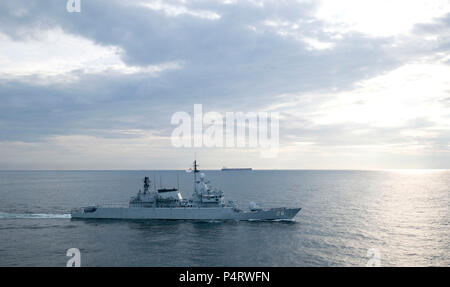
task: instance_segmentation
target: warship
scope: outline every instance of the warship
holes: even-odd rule
[[[193,163],[193,168],[189,169],[193,174],[194,181],[192,198],[188,199],[184,199],[178,189],[174,188],[170,189],[164,188],[159,189],[151,188],[151,183],[149,177],[144,177],[143,189],[130,199],[128,206],[97,205],[74,209],[71,213],[71,218],[76,219],[156,219],[179,220],[288,220],[294,218],[301,208],[291,208],[283,207],[264,209],[254,202],[250,202],[249,206],[249,210],[242,210],[232,201],[225,202],[224,195],[222,191],[212,187],[204,175],[198,168],[196,159]]]

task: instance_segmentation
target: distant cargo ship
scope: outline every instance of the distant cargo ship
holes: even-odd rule
[[[248,171],[253,169],[251,168],[230,168],[224,167],[220,170],[225,171]]]

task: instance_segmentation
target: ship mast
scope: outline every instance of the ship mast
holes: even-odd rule
[[[144,194],[145,194],[149,191],[150,183],[149,177],[145,177],[144,180]]]
[[[196,161],[195,159],[193,164],[194,166],[194,193],[197,193],[196,186],[196,173],[200,172],[199,171],[197,168],[198,166]]]

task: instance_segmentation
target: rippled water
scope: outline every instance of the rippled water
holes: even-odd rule
[[[73,247],[81,249],[81,266],[350,266],[365,266],[369,259],[366,252],[372,248],[379,253],[381,266],[450,266],[449,200],[450,186],[450,170],[422,170],[418,171],[252,171],[232,172],[210,171],[205,172],[213,184],[224,191],[227,200],[239,201],[241,208],[246,208],[249,201],[257,201],[265,207],[280,206],[303,207],[293,222],[223,222],[163,221],[71,220],[69,214],[72,208],[100,203],[126,203],[140,187],[142,176],[149,175],[167,187],[176,186],[178,173],[182,194],[189,198],[192,188],[191,174],[173,171],[56,171],[0,172],[0,266],[66,266],[66,250]]]

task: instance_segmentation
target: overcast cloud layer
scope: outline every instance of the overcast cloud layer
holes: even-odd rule
[[[26,1],[8,0],[0,2],[0,169],[161,169],[186,167],[196,153],[204,168],[218,168],[224,165],[263,168],[376,169],[381,168],[450,168],[450,1],[333,1],[117,1],[81,0],[81,13],[67,13],[65,0]],[[277,158],[261,159],[257,149],[226,149],[216,148],[192,149],[171,147],[170,135],[175,126],[169,124],[172,113],[179,111],[193,112],[193,104],[202,104],[205,111],[230,112],[275,111],[280,113],[280,151]]]

